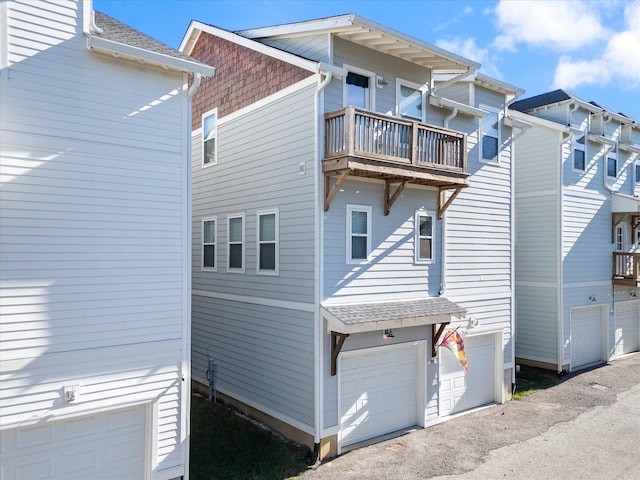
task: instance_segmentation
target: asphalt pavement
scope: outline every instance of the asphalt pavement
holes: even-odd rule
[[[397,479],[537,479],[628,480],[640,478],[640,352],[591,370],[569,375],[553,387],[538,391],[520,401],[513,401],[475,411],[433,426],[350,452],[316,466],[301,476],[303,480]]]

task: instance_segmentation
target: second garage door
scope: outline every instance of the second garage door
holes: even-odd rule
[[[600,362],[604,360],[603,343],[606,338],[604,326],[604,309],[600,307],[585,308],[575,309],[571,311],[571,328],[570,333],[571,341],[570,345],[571,353],[571,366],[572,370]]]
[[[615,303],[615,354],[620,355],[633,352],[640,350],[640,301],[627,301]]]
[[[469,370],[466,374],[455,355],[446,348],[441,347],[439,352],[440,360],[440,416],[450,415],[495,401],[495,387],[496,383],[495,374],[496,369],[495,362],[495,335],[483,335],[475,337],[468,337],[464,339],[465,351]]]
[[[418,348],[414,343],[352,352],[341,353],[340,380],[340,411],[341,445],[346,446],[408,427],[416,425],[418,417]]]

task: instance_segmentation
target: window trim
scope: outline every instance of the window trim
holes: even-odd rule
[[[576,135],[573,137],[572,148],[573,146],[572,153],[572,170],[576,172],[582,173],[586,172],[587,163],[586,150],[586,132],[582,132],[580,136]],[[575,154],[576,151],[581,151],[583,154],[584,168],[580,169],[576,167],[576,163]],[[579,138],[584,138],[584,143],[578,143]]]
[[[279,276],[279,248],[280,244],[279,239],[279,208],[273,208],[269,209],[260,210],[256,212],[256,274],[260,275]],[[267,215],[275,215],[275,238],[273,242],[261,242],[260,237],[260,217]],[[273,243],[275,246],[275,270],[263,269],[260,268],[260,248],[263,243]]]
[[[218,164],[218,134],[217,129],[219,124],[218,109],[217,107],[202,114],[201,125],[202,129],[201,142],[201,165],[203,169]],[[205,143],[210,140],[214,140],[214,161],[210,162],[205,162]],[[205,119],[214,116],[214,124],[212,136],[209,139],[205,138]]]
[[[616,224],[614,232],[614,248],[616,252],[625,252],[627,251],[625,239],[626,235],[626,225],[623,221],[623,223]]]
[[[227,272],[232,273],[245,273],[246,257],[246,228],[245,215],[244,211],[239,213],[229,214],[227,217]],[[230,221],[237,218],[242,218],[242,242],[231,242],[230,237]],[[230,267],[231,245],[236,245],[239,244],[242,246],[242,268],[234,268]]]
[[[405,118],[411,120],[418,121],[424,123],[425,121],[425,94],[426,92],[424,86],[422,85],[399,78],[396,78],[396,116],[400,118]],[[419,91],[421,94],[421,119],[406,115],[402,115],[400,108],[400,102],[401,98],[400,94],[402,85],[403,86]]]
[[[479,109],[487,111],[491,114],[497,114],[497,137],[490,135],[484,133],[483,125],[486,117],[479,117],[479,161],[483,163],[492,164],[500,163],[501,146],[500,144],[502,132],[501,126],[502,116],[502,110],[494,107],[483,104],[479,104]],[[485,135],[491,136],[491,138],[497,138],[497,145],[496,156],[491,159],[484,158],[483,140]]]
[[[618,159],[617,148],[615,152],[608,152],[606,158],[606,174],[607,178],[618,178],[620,172],[618,163]],[[610,160],[614,161],[615,169],[615,175],[613,176],[609,174],[609,162]]]
[[[634,163],[633,167],[634,177],[634,187],[636,187],[640,186],[640,160],[636,160]]]
[[[422,265],[431,264],[435,263],[435,252],[436,242],[435,235],[436,231],[435,224],[435,213],[430,211],[422,210],[416,210],[414,217],[414,263]],[[429,259],[420,258],[419,253],[420,255],[420,217],[430,217],[432,229],[430,239],[431,237],[431,258]]]
[[[201,271],[217,272],[218,262],[218,226],[217,215],[214,216],[204,217],[201,220],[201,260],[200,264],[201,268]],[[214,248],[214,267],[209,267],[205,266],[204,263],[205,253],[204,255],[205,246],[212,244],[210,243],[205,243],[205,223],[214,221],[214,240],[213,244]]]
[[[369,85],[367,89],[368,91],[367,104],[363,109],[368,110],[375,111],[375,88],[376,74],[373,72],[347,64],[343,64],[343,68],[349,72],[360,75],[365,76],[369,78]],[[348,101],[348,96],[347,77],[345,74],[343,81],[343,107],[349,106]]]
[[[371,243],[372,233],[371,229],[372,219],[372,206],[363,205],[347,204],[346,209],[346,263],[356,265],[369,263],[371,254]],[[365,212],[367,216],[366,253],[366,258],[362,259],[356,259],[352,258],[352,212]]]

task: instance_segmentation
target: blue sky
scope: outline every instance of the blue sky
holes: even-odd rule
[[[523,98],[558,88],[563,88],[586,101],[594,101],[614,111],[623,113],[640,121],[640,0],[536,0],[502,0],[498,1],[462,0],[236,0],[93,0],[95,8],[175,48],[179,45],[192,19],[217,26],[231,31],[300,21],[348,13],[355,13],[381,24],[481,63],[481,72],[527,90]]]

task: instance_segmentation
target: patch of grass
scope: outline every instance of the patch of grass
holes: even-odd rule
[[[519,373],[516,373],[516,391],[512,397],[515,400],[521,400],[526,396],[531,394],[540,389],[546,388],[559,382],[558,376],[552,371],[536,368],[534,367],[522,366]]]
[[[209,402],[201,396],[194,395],[192,399],[191,415],[190,464],[190,479],[195,480],[223,480],[227,479],[240,480],[280,480],[295,477],[307,469],[306,460],[308,449],[283,440],[267,430],[239,415],[232,409],[223,405]]]

